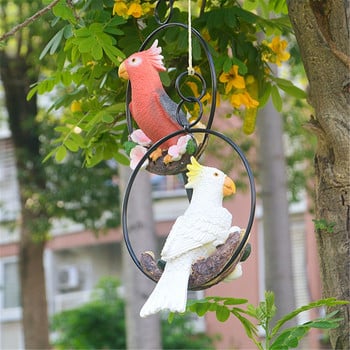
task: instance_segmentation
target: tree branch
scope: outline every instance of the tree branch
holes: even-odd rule
[[[14,27],[9,31],[3,34],[0,38],[0,42],[5,40],[23,28],[27,26],[42,16],[53,8],[61,0],[54,0],[48,5],[37,12],[32,16],[28,18],[23,22],[19,24]]]

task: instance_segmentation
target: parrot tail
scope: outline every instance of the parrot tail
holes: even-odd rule
[[[180,257],[166,263],[164,271],[155,288],[142,308],[140,312],[140,317],[146,317],[163,310],[168,310],[172,312],[184,312],[186,308],[188,283],[189,277],[191,270],[191,262],[185,264]]]

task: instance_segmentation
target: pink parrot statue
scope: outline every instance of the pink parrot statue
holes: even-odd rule
[[[155,40],[153,44],[149,49],[135,53],[130,56],[121,63],[118,72],[119,77],[130,80],[131,86],[131,101],[129,107],[132,115],[138,126],[149,139],[154,143],[173,132],[184,128],[178,123],[176,116],[177,105],[168,95],[165,91],[158,73],[166,70],[163,64],[163,57],[161,54],[162,49],[158,45],[158,40]],[[151,154],[151,159],[154,161],[160,157],[163,151],[167,150],[172,146],[176,146],[181,135],[165,141],[156,151]],[[180,109],[179,117],[184,125],[188,122],[184,112]]]

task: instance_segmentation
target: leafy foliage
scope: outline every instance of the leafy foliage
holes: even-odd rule
[[[57,334],[57,338],[54,342],[54,346],[58,349],[98,349],[107,348],[126,349],[124,313],[124,302],[119,297],[117,293],[118,282],[111,279],[105,279],[98,284],[95,291],[94,300],[75,309],[64,311],[53,316],[51,327]]]
[[[103,277],[96,286],[91,301],[75,309],[64,311],[53,316],[51,327],[56,335],[53,345],[58,349],[101,349],[105,348],[112,349],[126,349],[124,301],[119,295],[117,291],[120,283],[115,279],[111,277]],[[171,325],[165,320],[162,321],[162,339],[163,349],[215,349],[212,345],[212,338],[204,334],[196,333],[191,322],[191,318],[188,316],[184,317],[176,317]]]
[[[61,218],[70,219],[75,222],[82,223],[87,228],[97,232],[105,230],[106,228],[117,227],[120,222],[120,202],[119,188],[116,181],[117,173],[117,165],[115,161],[101,162],[93,168],[83,167],[80,151],[75,153],[71,153],[66,157],[64,166],[53,160],[48,161],[43,168],[47,179],[45,191],[41,193],[33,193],[32,197],[43,205],[51,221],[56,218]],[[53,118],[47,118],[40,123],[41,134],[40,138],[41,142],[41,153],[44,155],[48,153],[49,141],[53,134],[57,121]],[[44,222],[48,222],[47,218],[43,218]]]
[[[196,332],[193,323],[192,325],[193,319],[188,315],[184,317],[181,315],[175,315],[171,323],[170,323],[165,320],[163,320],[161,324],[162,348],[165,349],[193,349],[214,350],[215,348],[213,345],[214,337],[208,336],[207,334]]]
[[[341,319],[336,317],[337,311],[330,313],[324,317],[313,320],[297,326],[286,328],[282,328],[289,321],[293,319],[301,313],[315,308],[342,305],[348,303],[347,301],[339,301],[333,298],[322,299],[296,309],[291,312],[276,322],[274,326],[271,326],[271,322],[276,312],[276,306],[274,302],[274,294],[271,292],[265,292],[265,300],[259,303],[258,307],[248,304],[245,309],[236,306],[245,304],[249,301],[245,299],[241,299],[221,297],[208,297],[202,300],[192,300],[187,303],[187,311],[196,313],[199,316],[203,316],[208,312],[215,312],[218,321],[224,322],[232,315],[238,319],[242,324],[248,337],[252,340],[258,349],[263,350],[285,350],[297,347],[301,339],[308,333],[311,328],[330,329],[338,327]],[[260,341],[257,326],[261,326],[265,333],[265,342]]]
[[[40,55],[41,59],[50,55],[56,59],[57,71],[33,85],[27,97],[30,98],[36,93],[40,94],[54,92],[58,95],[54,100],[51,109],[63,111],[49,157],[54,156],[57,161],[61,162],[71,153],[81,151],[87,166],[93,166],[104,160],[113,158],[124,165],[128,161],[122,146],[126,140],[123,102],[126,84],[117,77],[117,69],[121,61],[130,54],[138,50],[142,42],[158,25],[153,16],[154,3],[146,1],[138,2],[103,0],[93,2],[82,0],[76,1],[67,7],[63,0],[52,11],[56,17],[51,23],[53,28],[59,27]],[[237,1],[226,1],[224,5],[214,1],[208,1],[202,6],[193,20],[193,25],[205,39],[213,56],[216,71],[219,79],[218,90],[222,99],[228,99],[236,116],[245,120],[243,131],[247,133],[254,132],[257,109],[263,107],[270,95],[276,108],[282,111],[281,91],[298,98],[305,98],[305,93],[294,85],[291,81],[274,77],[267,63],[279,63],[290,56],[285,49],[288,42],[279,39],[281,35],[286,35],[291,32],[284,1],[270,1],[268,6],[262,1],[251,1],[248,6],[242,7]],[[174,82],[179,71],[183,71],[187,64],[188,39],[186,30],[175,25],[157,34],[165,59],[165,65],[172,69],[162,75],[163,82],[168,88],[168,93],[176,100]],[[193,38],[193,58],[196,71],[200,73],[206,81],[210,81],[210,71],[202,48],[198,40]],[[201,88],[199,78],[182,82],[182,91],[195,96]],[[187,23],[187,13],[179,2],[172,12],[172,22]],[[268,10],[283,14],[273,19],[267,19]],[[260,42],[257,35],[262,31],[268,35],[268,40]],[[266,16],[260,16],[253,12],[260,6]],[[166,11],[162,2],[158,9],[161,14]],[[186,106],[194,116],[195,106]],[[235,84],[236,79],[240,80],[240,84]],[[79,109],[73,107],[78,103]]]

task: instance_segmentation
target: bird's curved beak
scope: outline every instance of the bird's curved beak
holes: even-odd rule
[[[129,78],[129,76],[126,69],[124,61],[123,61],[119,67],[118,72],[118,76],[123,79],[128,80]]]
[[[224,196],[228,196],[235,193],[236,192],[236,188],[235,184],[231,178],[227,176],[226,177],[224,181],[223,194]]]

